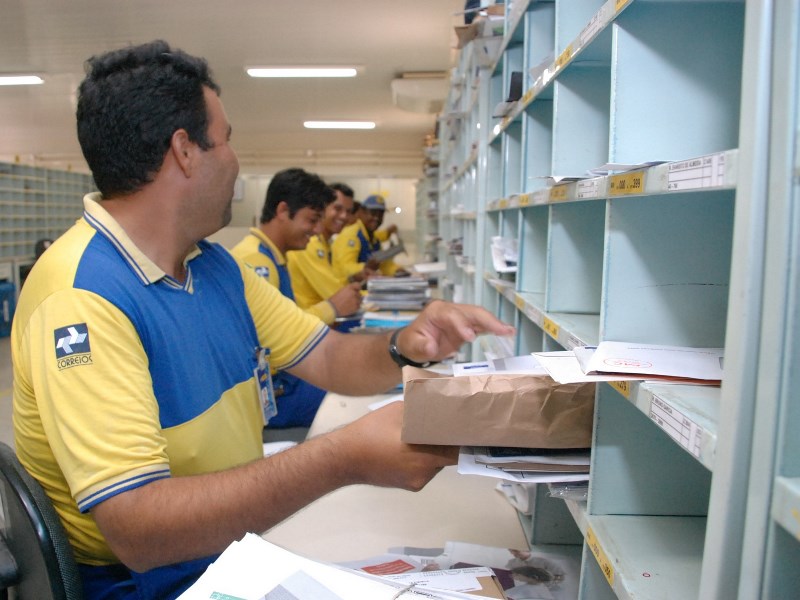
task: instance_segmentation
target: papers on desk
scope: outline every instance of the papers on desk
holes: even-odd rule
[[[396,569],[403,569],[396,575],[386,575],[394,581],[415,584],[414,589],[425,596],[433,585],[437,591],[447,589],[457,593],[469,593],[472,600],[479,597],[514,600],[546,599],[551,600],[572,600],[577,597],[582,546],[542,545],[523,550],[500,548],[456,541],[447,541],[444,548],[405,548],[389,549],[390,554],[355,562],[342,563],[348,567],[373,572],[390,573]],[[540,580],[534,584],[523,574],[532,567],[539,569]],[[421,565],[410,569],[411,565]]]
[[[372,600],[392,600],[398,593],[409,585],[374,576],[365,572],[314,561],[297,555],[268,542],[254,534],[247,534],[242,540],[232,543],[188,591],[180,596],[178,600],[207,600],[213,598],[234,598],[238,600],[275,600],[289,598],[300,600],[348,600],[354,598],[368,598]],[[443,600],[475,600],[475,596],[452,591],[429,587],[424,591],[428,598]]]
[[[367,294],[364,303],[373,306],[378,310],[421,310],[428,296],[429,285],[426,278],[416,277],[395,278],[391,277],[373,277],[367,281]]]
[[[406,587],[413,586],[413,590],[427,590],[434,589],[472,594],[479,597],[503,598],[501,585],[490,568],[481,566],[456,569],[439,568],[438,564],[427,561],[425,565],[415,557],[405,554],[387,554],[368,559],[341,563],[339,565],[347,568],[360,570],[373,575],[378,575]],[[437,555],[442,551],[438,549]]]
[[[723,369],[723,348],[697,348],[618,342],[602,342],[596,347],[576,347],[571,351],[533,354],[556,382],[567,383],[598,381],[655,380],[667,382],[718,385],[722,379]]]
[[[419,315],[419,311],[368,311],[364,313],[363,322],[365,328],[370,328],[393,329],[405,326],[409,324]]]
[[[582,545],[566,545],[533,546],[528,550],[498,548],[462,542],[448,541],[441,555],[434,558],[435,564],[444,569],[462,568],[473,566],[483,566],[491,568],[503,588],[507,598],[513,600],[545,599],[550,600],[572,600],[578,597]],[[549,576],[549,581],[536,583],[524,577],[525,570],[534,567],[543,571]]]

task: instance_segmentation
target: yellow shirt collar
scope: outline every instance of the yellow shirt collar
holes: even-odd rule
[[[116,220],[102,207],[102,195],[98,192],[93,192],[84,196],[84,218],[112,243],[141,279],[144,284],[151,284],[169,276],[139,249]],[[200,249],[196,244],[192,250],[183,261],[185,267],[191,259],[202,253]]]
[[[256,237],[261,242],[268,246],[272,252],[275,259],[278,265],[286,265],[286,260],[283,254],[275,245],[267,235],[258,227],[254,227],[250,229],[250,233]]]

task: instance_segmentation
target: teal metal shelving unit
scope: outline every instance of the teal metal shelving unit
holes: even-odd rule
[[[792,434],[800,424],[797,388],[800,230],[798,172],[800,10],[798,1],[610,0],[506,1],[505,33],[491,61],[469,45],[462,50],[445,114],[440,183],[440,227],[443,239],[462,238],[465,258],[448,257],[448,276],[456,283],[462,300],[478,303],[517,327],[518,352],[557,350],[609,340],[706,347],[725,346],[725,378],[721,388],[630,383],[598,386],[589,502],[570,502],[568,513],[547,513],[542,518],[571,519],[582,533],[582,599],[631,598],[792,598],[800,587],[800,443]],[[488,241],[497,235],[518,239],[521,261],[514,281],[493,272]],[[507,96],[513,72],[523,73],[523,94],[502,117],[491,117]],[[630,165],[589,176],[587,172],[611,163]],[[537,514],[527,526],[535,536]],[[469,354],[480,359],[477,343]]]

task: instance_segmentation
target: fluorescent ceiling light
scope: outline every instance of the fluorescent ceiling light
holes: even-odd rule
[[[375,129],[375,123],[370,121],[304,121],[304,128],[317,129]]]
[[[353,67],[251,67],[246,69],[248,75],[252,77],[269,78],[295,78],[318,77],[355,77],[357,74],[357,69]]]
[[[33,85],[42,84],[43,82],[41,77],[34,75],[0,75],[0,85]]]

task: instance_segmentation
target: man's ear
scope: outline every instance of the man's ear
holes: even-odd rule
[[[194,155],[198,148],[196,144],[190,140],[187,132],[183,129],[177,129],[172,135],[170,139],[170,146],[169,151],[172,155],[176,163],[183,172],[186,177],[191,177]]]
[[[280,201],[276,208],[276,217],[281,218],[288,220],[290,219],[290,210],[289,206],[286,201]]]

